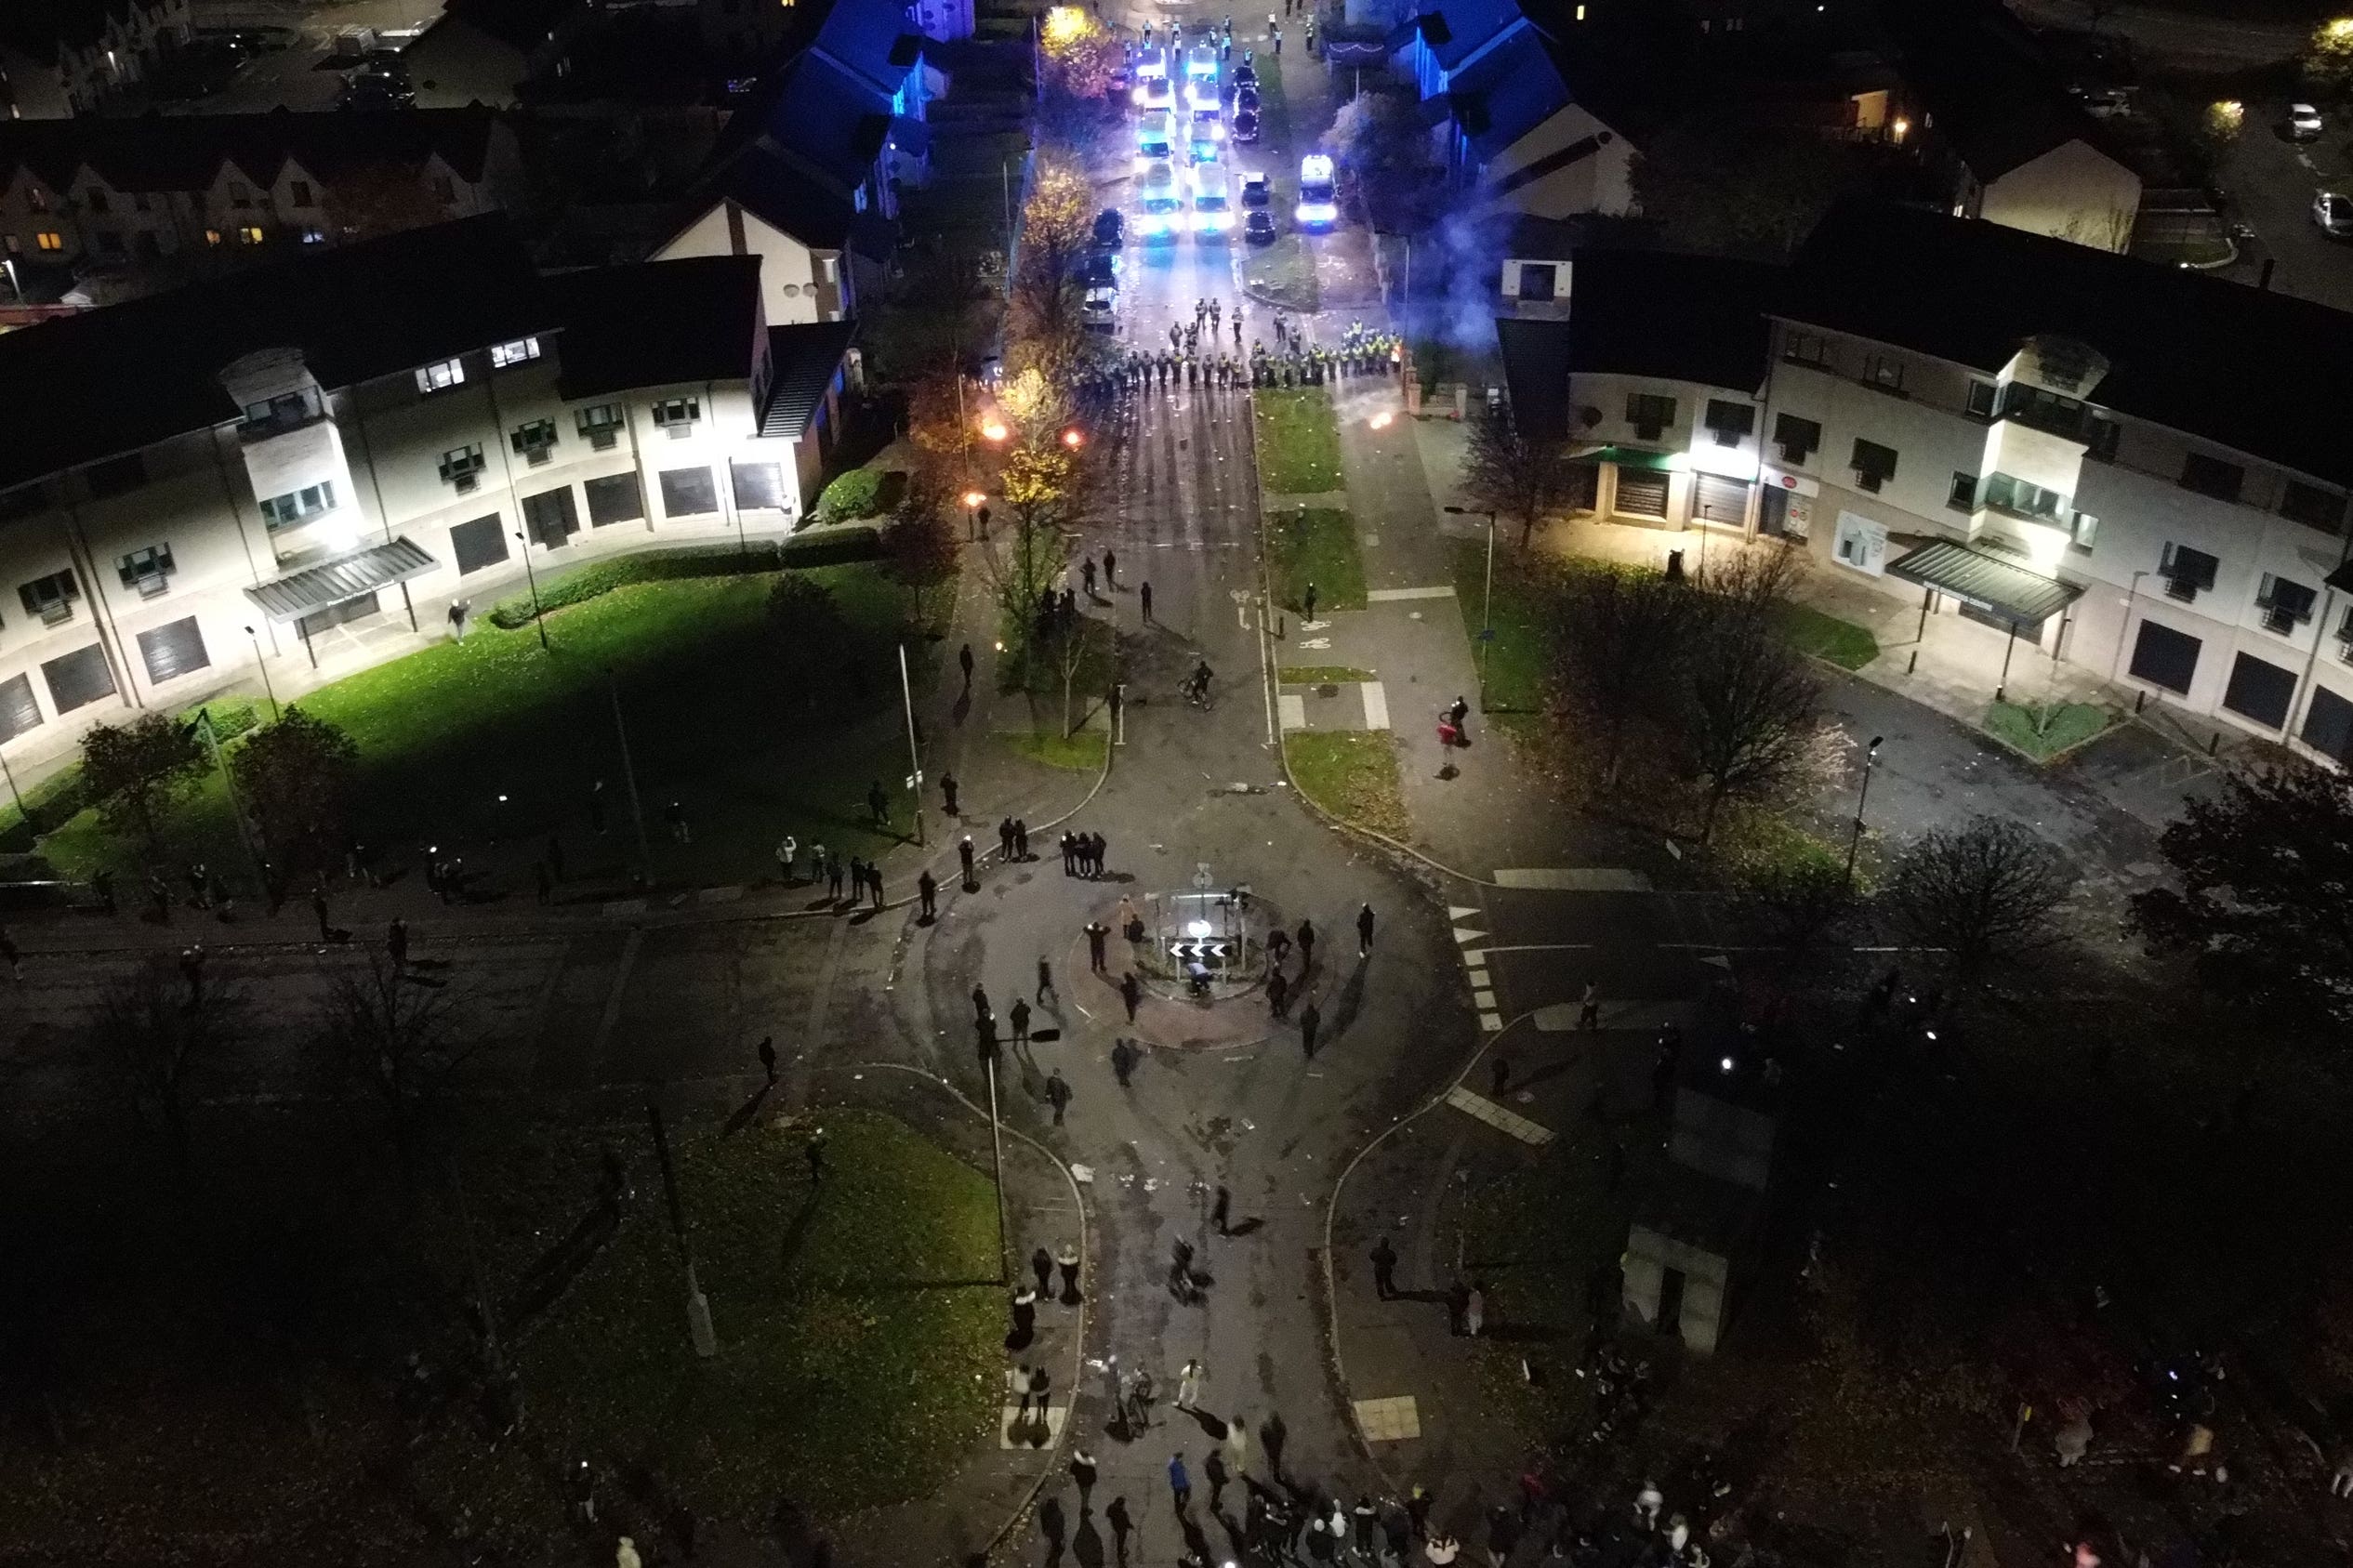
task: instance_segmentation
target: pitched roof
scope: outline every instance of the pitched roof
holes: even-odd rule
[[[2087,395],[2088,401],[2340,484],[2353,485],[2353,447],[2342,431],[2346,367],[2353,364],[2353,315],[2277,293],[1991,224],[1883,204],[1849,203],[1833,209],[1799,250],[1778,314],[1887,342],[1995,374],[2028,337],[2048,334],[2080,340],[2108,359],[2109,372]]]
[[[2030,33],[1997,0],[1890,0],[1880,7],[1881,21],[1898,49],[1901,76],[1915,91],[1931,123],[1927,128],[1951,147],[1981,183],[1989,182],[2072,140],[2101,148],[2105,136],[2067,92]]]
[[[442,20],[459,20],[526,55],[543,46],[553,33],[583,9],[587,0],[444,0]]]
[[[1481,163],[1497,155],[1570,102],[1572,95],[1547,51],[1544,40],[1532,30],[1522,28],[1449,79],[1447,96],[1457,123]]]
[[[1463,60],[1505,30],[1521,24],[1524,20],[1515,0],[1419,0],[1412,14],[1395,35],[1401,43],[1418,33],[1443,69],[1452,72]]]
[[[857,323],[853,319],[835,322],[773,326],[768,329],[771,356],[771,377],[768,405],[761,414],[760,435],[796,440],[805,434],[855,336]]]
[[[920,61],[922,39],[908,23],[906,7],[895,0],[837,0],[818,29],[813,46],[885,92],[894,92],[908,71]]]
[[[210,188],[224,165],[233,166],[257,187],[269,187],[290,161],[308,177],[330,184],[349,170],[388,165],[419,168],[435,155],[469,183],[482,178],[496,113],[480,103],[458,109],[403,111],[364,114],[335,112],[297,113],[283,108],[258,114],[70,118],[0,121],[0,187],[8,184],[20,168],[29,170],[53,190],[64,191],[86,167],[117,191],[129,192],[192,191]]]
[[[1765,381],[1769,332],[1765,313],[1786,273],[1779,266],[1719,257],[1625,249],[1587,249],[1577,252],[1568,282],[1569,313],[1568,367],[1572,373],[1606,373],[1683,380],[1752,393]]]
[[[853,193],[868,178],[895,125],[889,99],[832,60],[813,51],[795,59],[766,91],[762,101],[736,112],[706,173],[675,218],[673,232],[683,231],[720,200],[732,200],[767,224],[815,249],[869,248],[872,227],[857,210]]]
[[[568,399],[593,397],[624,389],[746,378],[749,374],[757,344],[760,257],[721,256],[678,258],[553,274],[544,282],[553,319],[562,329],[560,391]]]
[[[258,349],[297,348],[322,387],[345,387],[559,324],[547,295],[502,215],[489,215],[330,250],[0,336],[0,385],[27,394],[10,399],[7,441],[0,442],[0,487],[73,468],[233,418],[239,413],[215,377],[228,363]]]
[[[137,12],[161,10],[165,0],[11,0],[0,8],[0,40],[15,43],[46,58],[58,44],[85,47],[100,41],[110,20],[128,20]]]

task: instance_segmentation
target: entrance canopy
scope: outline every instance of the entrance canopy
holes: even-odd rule
[[[2001,557],[1955,543],[1939,541],[1918,547],[1891,563],[1886,570],[1890,574],[1948,595],[2016,626],[2037,626],[2080,597],[2082,588],[2033,572]]]
[[[404,582],[432,569],[438,562],[424,549],[404,536],[385,544],[355,551],[244,590],[271,622],[293,622],[330,606]]]

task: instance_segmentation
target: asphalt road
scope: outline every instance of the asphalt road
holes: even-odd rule
[[[2231,71],[2268,65],[2297,55],[2309,31],[2294,23],[2223,16],[2210,16],[2145,5],[2124,5],[2111,9],[2103,4],[2102,30],[2130,38],[2143,62],[2195,71]],[[2084,31],[2091,15],[2081,0],[2009,0],[2012,9],[2034,27]]]
[[[2251,283],[2258,280],[2263,257],[2276,260],[2271,288],[2346,310],[2353,310],[2353,244],[2331,239],[2310,219],[2314,193],[2324,189],[2353,195],[2353,158],[2347,157],[2349,122],[2337,111],[2327,133],[2312,142],[2292,142],[2282,133],[2286,100],[2249,103],[2245,131],[2227,153],[2219,175],[2245,222],[2256,231],[2260,244],[2230,274]]]

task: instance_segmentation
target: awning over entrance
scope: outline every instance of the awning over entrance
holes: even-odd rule
[[[337,603],[412,579],[432,569],[438,562],[424,549],[404,536],[389,543],[352,552],[244,590],[272,622],[288,623]]]
[[[2036,626],[2065,608],[2082,592],[2079,586],[2034,573],[1994,555],[1942,540],[1918,547],[1891,563],[1886,570],[1892,575],[1950,596],[2016,626]]]
[[[1575,462],[1613,463],[1622,468],[1633,468],[1656,471],[1669,471],[1674,467],[1672,455],[1621,445],[1605,444],[1572,453],[1569,460]]]

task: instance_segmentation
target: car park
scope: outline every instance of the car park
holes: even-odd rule
[[[2324,128],[2324,121],[2319,110],[2311,103],[2298,102],[2289,105],[2287,125],[2288,134],[2292,139],[2302,141],[2313,140],[2320,136]]]
[[[2339,240],[2353,240],[2353,198],[2339,192],[2322,191],[2316,194],[2311,208],[2312,221],[2330,238]]]
[[[1262,207],[1248,211],[1245,221],[1245,238],[1252,244],[1271,244],[1278,233],[1271,212]]]

